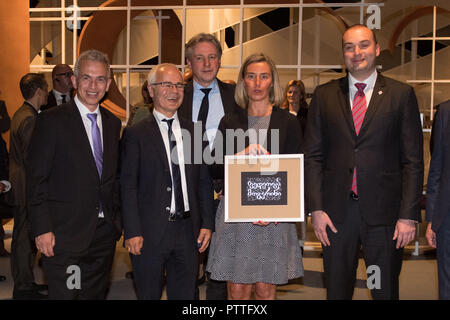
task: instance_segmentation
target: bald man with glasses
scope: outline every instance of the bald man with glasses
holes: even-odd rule
[[[201,139],[201,134],[195,142],[194,125],[191,120],[180,117],[177,112],[183,99],[184,93],[183,79],[178,69],[173,64],[160,64],[149,73],[149,90],[154,106],[153,113],[138,123],[124,130],[122,141],[122,161],[120,181],[125,245],[130,254],[139,299],[159,300],[162,294],[164,273],[166,274],[167,296],[169,300],[194,300],[198,268],[198,254],[205,251],[209,244],[214,221],[212,213],[213,203],[213,187],[207,166],[201,161],[195,162],[194,152],[196,143],[201,143],[202,149],[208,146]]]

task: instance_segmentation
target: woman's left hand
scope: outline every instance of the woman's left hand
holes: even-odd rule
[[[270,222],[256,221],[258,222],[253,222],[254,225],[262,226],[266,226],[270,224]]]

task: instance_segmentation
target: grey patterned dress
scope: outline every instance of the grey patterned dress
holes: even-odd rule
[[[212,236],[207,267],[207,271],[211,273],[211,279],[222,281],[230,281],[234,283],[252,284],[258,282],[273,284],[285,284],[290,279],[302,277],[304,273],[300,246],[299,246],[295,223],[271,223],[264,227],[247,223],[224,223],[224,204],[222,199],[217,210],[216,219],[216,229]],[[270,116],[262,117],[254,117],[248,116],[248,127],[258,130],[267,130],[269,126]],[[265,139],[263,134],[258,137]],[[257,141],[249,141],[254,144]],[[262,141],[258,142],[263,145]]]

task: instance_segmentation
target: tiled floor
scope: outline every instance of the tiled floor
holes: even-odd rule
[[[400,279],[400,300],[430,300],[437,299],[437,272],[434,251],[427,247],[423,235],[425,228],[421,224],[419,240],[419,256],[410,255],[414,249],[413,245],[409,246],[405,252],[405,259]],[[311,230],[308,226],[306,249],[303,261],[306,275],[301,279],[297,279],[286,285],[279,286],[277,290],[277,300],[324,300],[326,293],[323,284],[323,269],[320,248]],[[112,280],[108,298],[114,300],[132,300],[136,298],[133,281],[125,278],[125,273],[130,270],[130,263],[128,254],[119,241],[117,245],[115,259],[112,272]],[[0,258],[0,274],[6,275],[7,280],[0,283],[0,299],[12,299],[12,283],[9,258]],[[366,277],[364,263],[361,259],[358,270],[358,279],[353,299],[358,300],[365,300],[370,299],[369,291],[366,287]],[[11,241],[12,221],[5,224],[6,238],[6,246],[9,251]],[[37,282],[45,281],[42,269],[35,267],[35,273]],[[205,299],[205,285],[201,285],[200,290],[200,300]]]

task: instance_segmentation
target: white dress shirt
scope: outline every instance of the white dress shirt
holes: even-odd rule
[[[366,100],[366,104],[368,108],[370,101],[373,92],[377,77],[377,71],[375,70],[368,78],[363,81],[359,81],[353,77],[350,73],[348,74],[349,82],[349,89],[350,107],[353,108],[353,101],[356,94],[358,90],[357,89],[355,85],[355,83],[365,83],[366,85],[364,92]]]
[[[215,80],[207,87],[203,87],[194,80],[193,83],[193,94],[192,117],[192,121],[197,123],[198,113],[199,113],[202,101],[205,95],[200,89],[207,88],[212,88],[208,95],[209,106],[207,119],[206,121],[205,128],[209,143],[209,146],[212,147],[218,128],[220,121],[225,114],[219,87],[218,84],[217,79],[213,79]]]
[[[71,92],[66,93],[62,93],[54,89],[52,91],[55,97],[57,105],[59,106],[60,105],[63,103],[63,99],[62,96],[65,95],[65,99],[67,103],[71,98],[70,93]]]
[[[172,131],[175,137],[177,145],[177,150],[179,162],[178,164],[180,169],[181,181],[184,204],[185,211],[189,211],[189,202],[188,198],[186,177],[185,170],[184,151],[183,144],[182,133],[177,113],[172,117],[174,120],[172,124]],[[162,119],[170,119],[166,117],[166,116],[154,109],[153,114],[157,122],[162,136],[166,151],[167,161],[168,159],[169,168],[171,173],[172,185],[173,187],[173,178],[172,171],[169,139],[168,132],[168,124]],[[171,199],[171,203],[170,212],[175,214],[175,202],[174,189],[172,186],[171,191],[172,192]]]

